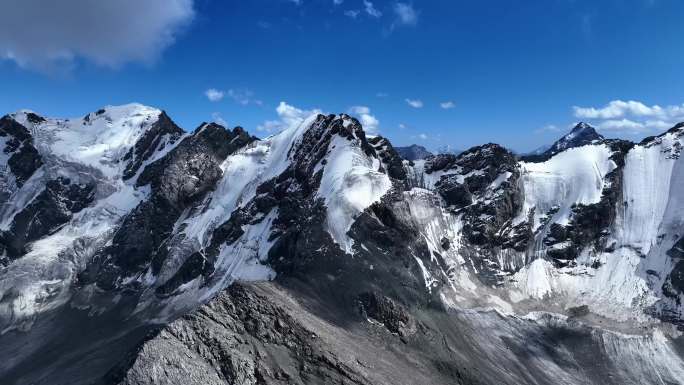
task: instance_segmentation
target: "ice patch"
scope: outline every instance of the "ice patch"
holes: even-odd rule
[[[327,162],[324,167],[320,187],[317,193],[318,197],[323,198],[327,208],[327,222],[328,230],[333,238],[345,252],[351,254],[353,241],[346,235],[357,216],[373,203],[378,202],[383,195],[391,188],[391,181],[388,175],[376,170],[375,161],[366,155],[356,141],[350,141],[340,136],[335,136],[329,145],[330,151],[326,158]]]

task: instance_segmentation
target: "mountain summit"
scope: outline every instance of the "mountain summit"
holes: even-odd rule
[[[215,123],[202,123],[193,131],[182,130],[164,111],[139,105],[109,106],[79,118],[49,118],[25,110],[0,118],[0,347],[0,378],[3,384],[393,384],[494,384],[681,383],[684,373],[682,337],[684,288],[684,208],[679,192],[684,185],[683,160],[684,126],[638,143],[603,139],[588,125],[578,125],[544,162],[521,161],[507,148],[489,142],[458,154],[441,154],[411,162],[403,159],[387,138],[367,135],[358,120],[346,114],[316,114],[265,139],[256,138],[240,127],[229,129]]]
[[[567,134],[542,151],[537,151],[533,154],[526,156],[527,159],[536,161],[545,160],[558,153],[570,148],[578,147],[594,143],[594,142],[606,139],[601,135],[590,125],[584,122],[580,122]]]

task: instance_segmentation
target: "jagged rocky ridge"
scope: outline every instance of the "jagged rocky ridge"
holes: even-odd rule
[[[405,162],[386,138],[366,136],[358,121],[346,115],[316,115],[271,137],[257,140],[240,128],[230,130],[206,122],[187,134],[162,111],[138,105],[104,108],[79,119],[49,119],[24,110],[1,119],[7,166],[2,169],[1,245],[4,249],[0,285],[0,342],[5,347],[0,372],[3,383],[97,383],[118,384],[171,383],[511,383],[681,383],[684,373],[680,333],[684,266],[681,261],[682,213],[681,126],[637,144],[600,138],[570,144],[544,159],[519,159],[496,143],[475,147],[457,156],[446,154]],[[273,281],[269,283],[230,285],[237,281]]]

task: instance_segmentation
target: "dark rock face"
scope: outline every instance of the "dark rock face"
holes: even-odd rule
[[[4,116],[0,121],[0,137],[6,138],[6,143],[5,147],[2,151],[10,156],[8,160],[8,165],[11,171],[16,176],[16,184],[20,187],[24,184],[43,163],[42,158],[33,144],[33,139],[27,128],[18,123],[12,118],[8,116]],[[34,114],[33,120],[43,119]]]
[[[427,158],[425,164],[425,172],[429,174],[438,171],[446,170],[455,166],[457,157],[452,154],[439,154],[432,157]]]
[[[459,167],[458,175],[448,175],[442,178],[436,185],[436,191],[444,198],[446,202],[464,210],[468,227],[465,232],[469,240],[476,245],[501,246],[503,237],[498,236],[502,233],[503,228],[518,211],[522,206],[522,195],[517,186],[520,173],[514,156],[511,152],[496,144],[488,144],[467,150],[454,159],[445,169]],[[482,199],[491,187],[497,187],[488,200]],[[503,178],[498,186],[494,186],[498,178]],[[506,179],[501,176],[509,175]],[[477,198],[473,203],[473,196]],[[459,183],[460,178],[463,182]]]
[[[664,294],[669,297],[679,301],[679,295],[684,294],[684,237],[681,237],[667,253],[669,257],[676,261],[675,265],[668,277],[662,288]]]
[[[368,140],[370,144],[374,147],[388,174],[391,177],[398,180],[406,180],[406,171],[403,166],[402,161],[402,156],[397,149],[393,147],[387,139],[380,136],[376,136]]]
[[[459,180],[462,177],[459,175],[447,175],[438,182],[438,190],[440,194],[444,199],[446,203],[458,209],[468,206],[472,203],[472,195],[469,190],[467,183],[460,183]]]
[[[404,159],[410,161],[425,159],[434,155],[424,147],[419,145],[414,144],[409,146],[403,147],[395,147],[398,154]]]
[[[408,311],[389,298],[377,293],[361,293],[358,298],[360,310],[362,314],[383,324],[390,332],[398,334],[403,337],[415,333],[416,330],[415,321]]]
[[[580,121],[571,131],[571,132],[564,136],[543,152],[539,154],[532,154],[521,157],[524,160],[530,162],[542,162],[547,160],[556,154],[568,149],[582,146],[606,139],[601,135],[597,133],[595,129],[588,124]]]
[[[5,249],[10,260],[22,256],[26,251],[25,246],[29,243],[38,239],[54,231],[71,219],[74,214],[79,212],[92,202],[95,185],[91,183],[82,185],[72,183],[69,179],[61,177],[55,180],[48,181],[44,190],[30,203],[21,211],[15,215],[8,231],[3,232],[0,236],[0,243]]]
[[[510,249],[520,252],[525,251],[533,238],[529,221],[513,226],[511,221],[521,209],[523,202],[523,193],[520,186],[520,170],[514,154],[499,145],[492,143],[472,148],[456,156],[449,154],[441,154],[426,160],[425,173],[441,171],[445,173],[435,185],[435,190],[444,200],[447,205],[463,215],[463,233],[471,247],[461,251],[470,256],[478,272],[477,276],[487,285],[498,285],[502,283],[500,271],[504,268],[493,262],[492,256],[502,250]]]
[[[124,160],[129,162],[123,174],[123,179],[129,179],[135,175],[140,168],[144,161],[148,160],[159,147],[162,141],[166,141],[169,146],[176,142],[183,134],[183,130],[172,121],[164,111],[159,116],[157,122],[150,127],[124,157]]]
[[[113,239],[112,244],[96,256],[95,260],[81,276],[83,283],[96,282],[100,288],[110,290],[117,288],[124,277],[140,274],[150,267],[156,275],[167,255],[168,251],[164,244],[171,234],[174,224],[183,212],[199,202],[215,185],[222,175],[219,165],[228,155],[254,140],[242,128],[238,127],[231,131],[213,123],[200,126],[192,136],[186,138],[164,157],[148,165],[142,172],[135,183],[139,186],[150,185],[152,192],[150,199],[144,201],[128,215]]]

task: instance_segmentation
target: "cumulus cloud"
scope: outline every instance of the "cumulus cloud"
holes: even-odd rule
[[[288,128],[299,126],[305,119],[314,114],[320,114],[321,110],[317,109],[309,110],[304,110],[291,105],[283,101],[282,100],[276,109],[278,120],[268,120],[256,127],[257,131],[269,133],[273,133],[281,131]]]
[[[624,118],[622,119],[613,119],[601,121],[597,125],[597,129],[605,131],[612,131],[620,133],[640,134],[651,133],[655,131],[662,131],[672,127],[676,123],[670,123],[660,120],[654,120],[638,121]]]
[[[440,108],[445,109],[451,109],[455,108],[455,103],[452,101],[447,101],[440,103]]]
[[[573,107],[576,117],[590,119],[612,119],[619,118],[630,115],[637,116],[653,116],[662,117],[676,115],[684,115],[684,105],[680,106],[669,106],[664,108],[658,105],[648,106],[641,102],[637,101],[631,101],[613,100],[605,106],[601,108],[587,107]]]
[[[395,24],[398,25],[413,25],[417,24],[418,18],[418,14],[411,4],[403,3],[399,2],[394,5],[393,10],[397,18]]]
[[[375,18],[379,18],[382,16],[382,12],[381,12],[376,8],[372,2],[365,0],[363,2],[365,10],[366,13],[370,16]]]
[[[409,98],[405,99],[405,100],[408,105],[414,108],[421,108],[423,107],[423,103],[421,100],[415,99],[407,99]]]
[[[223,99],[225,95],[225,92],[212,88],[205,90],[205,95],[209,101],[213,102],[217,102]]]
[[[600,108],[592,107],[573,107],[574,113],[577,118],[589,120],[600,130],[635,134],[639,134],[663,130],[672,127],[678,122],[684,120],[684,104],[680,105],[658,106],[660,105],[648,105],[639,101],[629,100],[631,101],[615,100]]]
[[[42,70],[72,66],[77,58],[88,60],[100,66],[115,68],[130,62],[153,63],[165,49],[173,43],[180,29],[191,21],[194,15],[193,0],[125,0],[109,1],[75,0],[46,1],[42,0],[0,1],[0,14],[5,15],[0,26],[0,58],[14,61],[21,67]]]
[[[371,114],[370,108],[366,106],[354,106],[349,109],[349,113],[357,117],[366,132],[370,134],[374,134],[378,132],[380,122],[375,116]]]

